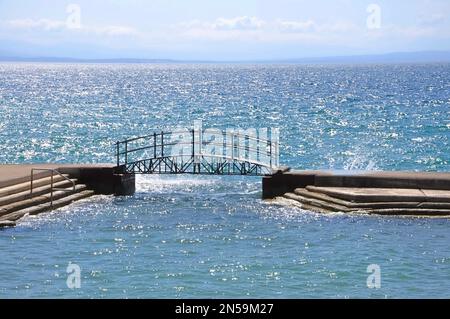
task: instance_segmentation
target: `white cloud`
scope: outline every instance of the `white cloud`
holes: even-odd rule
[[[96,33],[100,35],[117,36],[133,35],[137,35],[138,31],[135,29],[131,27],[123,26],[107,26],[105,27],[99,27],[89,28],[91,31]]]
[[[9,20],[5,22],[6,26],[15,29],[25,29],[29,30],[34,29],[47,30],[45,31],[60,30],[66,28],[66,22],[64,21],[57,20],[41,19],[37,20],[29,19],[18,19],[14,20]]]
[[[175,25],[172,30],[178,39],[219,41],[248,41],[270,43],[293,43],[337,45],[346,45],[355,46],[356,42],[360,47],[371,41],[385,39],[390,41],[407,40],[408,41],[427,38],[448,38],[450,32],[444,32],[438,26],[423,25],[418,20],[416,24],[407,26],[395,25],[384,25],[381,29],[368,30],[364,22],[357,24],[351,21],[339,20],[323,23],[312,19],[298,20],[263,20],[256,17],[241,16],[232,18],[220,18],[210,21],[202,21],[196,20]],[[428,18],[428,23],[441,23],[444,19],[439,14]]]
[[[352,23],[344,21],[338,21],[334,23],[326,24],[318,23],[312,19],[304,20],[263,20],[257,17],[239,16],[240,17],[228,18],[222,17],[212,21],[203,21],[195,20],[183,23],[173,26],[173,30],[178,36],[193,39],[204,39],[216,41],[237,40],[247,41],[250,40],[262,42],[322,41],[324,42],[332,38],[348,36],[349,32],[357,32],[359,27]]]
[[[442,13],[436,13],[438,14],[424,15],[419,16],[418,21],[420,25],[427,26],[434,26],[439,25],[450,20],[448,15],[440,14]]]
[[[433,27],[425,26],[400,26],[390,25],[382,29],[382,35],[387,36],[405,38],[413,38],[411,39],[420,38],[427,38],[443,36],[445,37],[449,35],[449,32],[444,33],[439,29]]]
[[[70,27],[66,21],[60,20],[38,19],[39,20],[27,19],[17,19],[15,20],[9,20],[3,23],[7,27],[13,29],[17,29],[30,31],[34,30],[43,31],[68,31],[82,33],[94,34],[102,36],[118,36],[137,35],[138,31],[132,27],[111,25],[107,26],[91,26],[81,25],[80,28],[76,28]]]
[[[313,20],[297,21],[277,20],[274,25],[282,32],[301,33],[323,33],[328,32],[337,33],[353,31],[357,30],[358,27],[354,24],[349,22],[343,21],[339,21],[334,23],[324,24],[317,23]]]
[[[438,23],[443,20],[441,16],[428,17],[428,23],[421,24],[418,20],[410,25],[382,25],[381,29],[369,30],[362,18],[359,25],[349,20],[331,20],[325,21],[310,19],[263,19],[253,16],[220,17],[216,19],[206,20],[194,20],[171,25],[159,25],[155,28],[143,31],[139,31],[129,26],[111,25],[87,25],[81,24],[81,28],[70,28],[64,20],[37,19],[20,19],[0,22],[0,32],[29,39],[57,43],[62,40],[71,39],[80,43],[96,43],[103,39],[107,45],[115,45],[122,48],[139,47],[151,48],[151,50],[163,50],[168,47],[172,50],[188,50],[199,47],[224,47],[232,49],[234,45],[250,48],[254,45],[260,45],[269,48],[273,46],[284,47],[290,46],[305,47],[330,47],[357,48],[363,50],[370,48],[376,48],[385,43],[392,45],[399,43],[412,43],[416,40],[425,39],[440,39],[445,40],[450,37],[450,29],[444,32],[442,27],[429,25],[431,22]],[[24,30],[23,34],[10,30]],[[113,36],[117,38],[116,42],[112,41]]]
[[[1,25],[11,29],[32,31],[33,30],[51,32],[67,32],[71,34],[86,35],[94,35],[102,37],[114,37],[137,36],[148,42],[157,39],[164,42],[169,37],[175,41],[182,40],[241,41],[271,42],[276,43],[285,42],[316,42],[327,43],[331,41],[344,43],[351,42],[358,38],[362,39],[401,38],[421,38],[437,36],[441,29],[430,24],[441,23],[445,17],[441,15],[434,15],[419,21],[416,25],[404,26],[386,25],[381,29],[373,31],[367,30],[364,24],[358,25],[350,21],[339,20],[332,22],[322,23],[312,19],[298,20],[266,20],[253,16],[220,17],[214,20],[206,21],[195,20],[177,24],[168,29],[162,29],[157,32],[140,32],[129,26],[112,25],[96,26],[81,24],[80,28],[72,28],[63,20],[37,19],[20,19],[4,21]]]
[[[313,20],[301,21],[291,21],[277,20],[276,24],[281,31],[288,32],[310,32],[315,30],[316,29],[316,25],[314,21]]]
[[[223,18],[219,18],[214,22],[211,25],[212,28],[218,30],[252,30],[261,29],[265,24],[265,22],[255,17],[241,16],[242,17],[237,17],[229,19]]]
[[[186,30],[200,29],[205,30],[230,31],[235,30],[257,30],[263,28],[266,22],[262,20],[255,17],[241,16],[239,17],[230,18],[226,18],[220,17],[213,21],[205,21],[193,20],[188,22],[184,22],[177,25],[175,27],[179,27]]]
[[[314,33],[337,32],[348,32],[357,29],[356,25],[352,23],[344,21],[340,21],[328,24],[320,24],[311,19],[302,21],[283,20],[267,21],[254,17],[241,16],[243,17],[227,18],[219,18],[211,22],[195,20],[175,25],[176,28],[188,33],[205,34],[208,32],[228,32],[236,34],[236,31],[241,31],[248,34],[252,31],[260,31],[266,33],[275,33],[279,32],[294,33]]]
[[[361,27],[359,27],[355,24],[350,22],[344,21],[338,21],[338,22],[330,24],[325,24],[318,28],[322,32],[328,32],[345,33],[355,31],[357,31],[361,29]]]

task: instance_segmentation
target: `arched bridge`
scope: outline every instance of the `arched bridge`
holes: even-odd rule
[[[190,129],[177,129],[169,131],[159,131],[149,135],[124,140],[116,143],[116,151],[117,165],[123,173],[146,174],[196,174],[219,175],[250,175],[257,176],[271,174],[277,169],[279,153],[278,130],[270,129],[236,130],[203,129],[195,126]]]

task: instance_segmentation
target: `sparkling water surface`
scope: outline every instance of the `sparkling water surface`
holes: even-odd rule
[[[130,197],[96,196],[53,212],[23,219],[17,227],[0,231],[0,298],[25,297],[93,297],[132,298],[203,297],[346,298],[450,297],[450,220],[315,214],[298,208],[261,201],[261,179],[252,177],[140,176],[137,181],[137,193]],[[448,171],[450,160],[450,64],[327,66],[269,65],[174,65],[14,64],[0,64],[0,163],[56,162],[61,163],[101,163],[114,161],[114,141],[170,126],[189,125],[200,118],[206,127],[279,127],[282,146],[280,163],[299,169],[398,170]],[[66,284],[68,262],[81,266],[81,289],[69,289]],[[371,263],[381,266],[381,289],[368,289],[366,269]]]

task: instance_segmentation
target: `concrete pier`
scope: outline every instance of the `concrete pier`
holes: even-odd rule
[[[281,197],[306,209],[318,212],[362,212],[371,214],[392,215],[437,216],[450,216],[450,173],[420,172],[344,172],[322,171],[281,171],[277,173],[263,178],[263,199],[270,199]]]
[[[53,209],[65,206],[73,202],[96,194],[113,195],[132,195],[135,191],[135,174],[123,174],[123,168],[116,167],[112,164],[87,164],[79,165],[67,164],[63,165],[53,164],[27,164],[23,165],[0,165],[0,228],[14,226],[17,220],[26,215],[35,215]],[[33,174],[33,180],[31,176],[32,169],[37,169]]]
[[[77,178],[80,181],[85,184],[97,194],[110,195],[132,195],[135,191],[135,174],[123,174],[120,169],[116,169],[114,164],[7,164],[5,165],[0,165],[0,188],[9,186],[25,182],[31,181],[31,169],[35,168],[42,169],[54,169],[62,174],[66,174],[73,178]],[[35,173],[34,178],[49,176],[48,172],[43,171]]]

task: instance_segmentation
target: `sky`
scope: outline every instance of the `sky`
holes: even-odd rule
[[[135,58],[193,60],[271,60],[313,57],[377,54],[395,52],[434,51],[450,51],[450,0],[307,0],[140,0],[0,0],[0,56],[41,57],[104,58]]]

